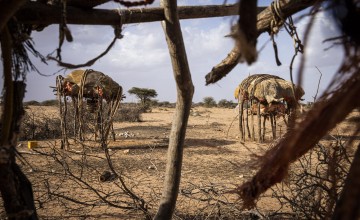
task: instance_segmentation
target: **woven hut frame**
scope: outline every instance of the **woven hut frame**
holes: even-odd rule
[[[115,139],[115,134],[113,126],[113,118],[120,105],[120,101],[123,99],[122,91],[122,87],[108,76],[101,72],[90,69],[86,70],[74,70],[65,77],[59,75],[56,79],[56,88],[59,105],[59,111],[61,122],[62,139],[61,144],[61,148],[69,148],[67,128],[67,114],[68,110],[67,101],[67,97],[71,98],[74,109],[74,137],[82,141],[84,140],[83,128],[84,123],[88,123],[83,119],[85,109],[96,116],[95,131],[95,141],[99,133],[101,143],[103,143],[107,140],[110,130],[114,141]],[[103,113],[104,109],[103,104],[104,99],[108,105],[107,114]],[[86,101],[86,106],[84,105],[84,101]]]
[[[239,113],[239,128],[241,136],[241,140],[245,141],[246,132],[249,139],[255,140],[254,115],[256,112],[257,117],[258,131],[258,142],[264,142],[265,138],[266,127],[265,127],[267,118],[270,118],[273,139],[276,139],[276,115],[282,115],[286,123],[285,115],[288,115],[295,110],[301,97],[305,94],[302,88],[291,83],[277,76],[266,74],[254,74],[243,80],[235,90],[235,98],[238,99]],[[251,132],[249,125],[249,113],[251,113],[250,117],[252,126]],[[244,113],[244,106],[247,110],[245,115]],[[263,111],[260,110],[263,105]],[[256,111],[253,110],[255,106]],[[262,115],[263,119],[260,119]],[[244,123],[246,127],[245,130]]]

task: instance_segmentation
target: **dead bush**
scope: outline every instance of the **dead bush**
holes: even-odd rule
[[[53,139],[60,138],[61,136],[60,123],[60,119],[56,117],[52,117],[47,115],[44,113],[40,115],[36,115],[32,112],[26,112],[23,118],[22,125],[22,131],[20,135],[20,140],[40,140]]]
[[[142,113],[144,113],[144,108],[138,105],[125,104],[127,105],[122,105],[119,109],[117,113],[114,117],[114,121],[119,122],[140,122],[142,121],[141,116]]]
[[[61,123],[59,115],[47,114],[46,110],[40,111],[33,111],[28,107],[22,121],[22,131],[20,135],[20,140],[41,140],[56,139],[61,138]],[[96,119],[95,115],[86,111],[83,111],[83,121],[85,118],[87,123],[83,123],[82,127],[84,132],[89,133],[94,133],[95,129]],[[66,120],[66,129],[69,136],[75,136],[75,120],[74,109],[72,105],[69,105]]]
[[[288,180],[274,187],[273,191],[273,195],[280,203],[284,207],[290,208],[297,219],[330,219],[334,210],[336,202],[338,199],[343,188],[346,177],[349,171],[350,165],[352,160],[344,145],[343,141],[336,139],[327,145],[318,143],[316,147],[307,154],[302,157],[291,169]]]

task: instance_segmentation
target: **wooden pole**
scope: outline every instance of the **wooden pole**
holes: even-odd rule
[[[67,122],[66,120],[68,107],[67,109],[67,102],[65,94],[63,97],[64,106],[63,106],[64,108],[62,117],[63,123],[64,135],[63,139],[66,150],[69,150],[69,144],[67,134]]]
[[[123,24],[140,23],[161,21],[165,19],[164,14],[164,8],[160,7],[146,8],[136,8],[116,10],[102,9],[95,9],[85,10],[79,7],[67,6],[67,24],[98,25],[116,25]],[[18,21],[28,24],[42,24],[44,25],[57,24],[61,23],[61,7],[28,1],[16,14]],[[233,16],[238,14],[238,8],[237,4],[233,4],[229,5],[217,5],[195,6],[178,6],[178,19],[191,19],[215,17]],[[258,9],[259,12],[265,8],[260,6]]]
[[[258,123],[258,137],[259,135],[258,142],[260,143],[262,142],[261,127],[261,122],[260,107],[260,102],[258,101],[257,111]]]
[[[251,99],[250,103],[251,113],[251,117],[252,131],[252,141],[255,141],[255,132],[254,119],[254,115],[252,111],[253,99]]]
[[[178,15],[177,0],[161,0],[161,4],[164,9],[165,20],[162,23],[163,29],[165,33],[173,68],[173,72],[177,88],[177,98],[176,109],[172,124],[169,140],[169,144],[167,158],[166,170],[163,190],[159,208],[154,218],[156,220],[162,220],[171,219],[174,212],[180,184],[183,153],[184,142],[186,134],[186,130],[191,107],[194,88],[188,63]]]
[[[79,113],[77,106],[77,101],[76,97],[73,96],[71,97],[72,99],[74,111],[74,138],[76,138],[77,134],[78,121],[77,121]]]
[[[249,140],[251,137],[251,135],[249,125],[249,106],[250,102],[251,101],[247,100],[246,113],[246,126]]]
[[[262,142],[266,141],[265,140],[266,126],[267,115],[264,113],[263,119],[263,123],[262,128],[263,126],[262,138]]]
[[[276,119],[274,114],[270,114],[270,120],[272,131],[273,139],[276,139]]]
[[[241,140],[243,140],[244,142],[245,136],[244,138],[243,127],[243,106],[244,100],[243,100],[241,95],[240,94],[239,92],[239,129],[241,136]]]

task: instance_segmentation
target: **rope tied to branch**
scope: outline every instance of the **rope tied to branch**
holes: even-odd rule
[[[64,39],[64,32],[70,34],[65,34],[67,41],[72,42],[72,37],[71,34],[69,30],[66,25],[66,16],[65,18],[63,14],[63,20],[62,25],[60,25],[59,49],[56,49],[57,53],[56,57],[49,55],[47,57],[48,60],[52,60],[58,63],[58,65],[66,68],[73,69],[85,67],[87,66],[91,66],[98,60],[102,57],[106,55],[111,49],[114,46],[117,39],[121,39],[123,38],[122,31],[122,26],[123,22],[122,21],[123,17],[122,17],[119,9],[119,12],[120,20],[119,25],[115,26],[113,26],[114,30],[114,37],[112,41],[106,49],[100,54],[96,57],[82,64],[74,64],[62,62],[61,55],[61,47],[63,43]],[[68,35],[71,36],[71,38],[68,38]],[[64,7],[66,7],[66,5],[64,2]],[[63,1],[66,2],[66,0]]]
[[[280,3],[278,0],[271,2],[270,8],[272,13],[272,19],[270,23],[270,34],[273,45],[275,55],[275,59],[278,66],[279,66],[282,64],[278,56],[278,51],[276,42],[274,36],[275,35],[279,32],[280,28],[285,22],[285,20],[283,14],[281,10]]]
[[[298,53],[298,52],[303,53],[304,49],[304,47],[300,40],[295,26],[291,15],[286,18],[285,19],[284,15],[281,10],[280,1],[276,0],[271,3],[271,10],[273,19],[271,20],[270,27],[270,33],[273,44],[274,51],[275,53],[275,57],[277,65],[280,67],[281,63],[278,56],[278,52],[277,45],[274,38],[274,35],[278,33],[281,26],[283,25],[288,34],[290,35],[293,40],[295,51],[290,64],[290,80],[291,78],[293,97],[295,101],[297,99],[296,98],[293,79],[292,68],[294,60]],[[287,18],[288,22],[285,22]]]
[[[272,19],[270,23],[271,34],[276,34],[279,32],[280,28],[285,22],[286,18],[284,18],[284,16],[281,10],[281,8],[279,0],[276,0],[271,3],[270,7],[272,14]]]
[[[62,60],[61,53],[61,48],[65,38],[68,42],[72,42],[73,40],[73,38],[70,30],[67,25],[67,11],[66,13],[67,7],[67,0],[62,0],[61,3],[61,21],[59,25],[59,45],[55,52],[57,52],[56,57],[57,58],[61,61]]]

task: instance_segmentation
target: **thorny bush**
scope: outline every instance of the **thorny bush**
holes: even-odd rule
[[[338,200],[348,173],[352,159],[351,156],[353,152],[346,148],[343,140],[339,137],[331,136],[334,140],[327,144],[318,143],[315,148],[301,158],[298,162],[294,164],[289,175],[288,181],[285,181],[273,188],[273,195],[280,203],[283,207],[287,207],[291,209],[296,219],[330,219],[334,210],[337,199]]]
[[[33,111],[31,108],[27,107],[26,112],[23,118],[22,123],[22,131],[20,137],[20,141],[29,140],[43,140],[56,139],[61,138],[61,128],[60,116],[57,114],[54,115],[46,114],[46,111]],[[144,111],[139,105],[123,104],[115,115],[114,117],[114,121],[119,122],[142,122],[141,115]],[[83,123],[84,132],[94,133],[96,121],[96,116],[86,111],[83,111],[83,118],[86,118],[89,123]],[[68,105],[68,110],[66,119],[67,129],[67,133],[71,135],[75,134],[74,121],[74,110],[72,105]]]
[[[146,111],[143,107],[139,105],[127,104],[122,104],[119,109],[117,113],[114,117],[114,121],[119,122],[141,122],[142,120],[140,115]]]
[[[22,131],[20,135],[20,140],[42,140],[60,138],[61,136],[60,124],[60,120],[59,117],[52,117],[48,115],[44,114],[39,115],[39,114],[35,115],[35,113],[31,111],[26,111],[22,121]]]

